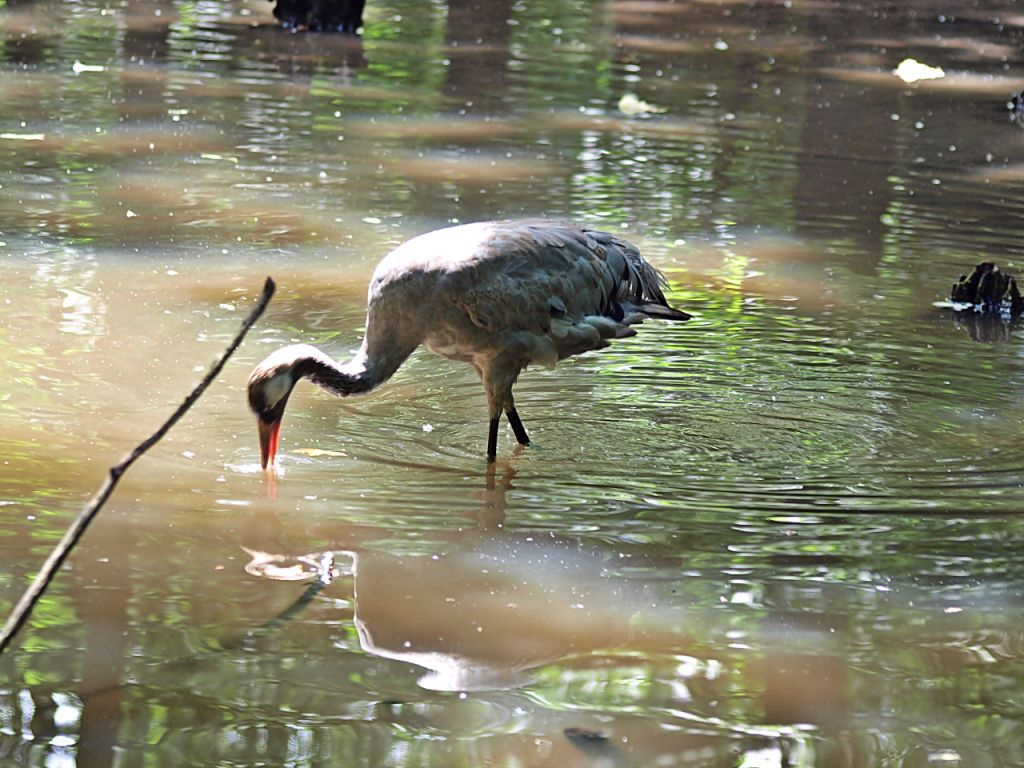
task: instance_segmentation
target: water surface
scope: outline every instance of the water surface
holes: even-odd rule
[[[270,273],[279,295],[221,378],[172,434],[131,470],[0,665],[0,763],[18,765],[998,766],[1018,764],[1024,724],[1024,577],[1017,566],[1022,542],[1024,359],[1015,327],[978,324],[938,306],[957,277],[985,258],[1019,272],[1024,191],[1024,135],[1005,105],[1024,85],[1024,18],[1013,2],[807,3],[370,3],[362,40],[277,31],[264,2],[10,2],[0,9],[0,449],[0,614],[5,614],[108,468],[170,413],[232,336]],[[520,379],[516,402],[536,445],[522,451],[503,433],[496,466],[485,465],[485,399],[473,371],[420,351],[376,394],[343,402],[301,386],[290,401],[276,481],[259,473],[257,434],[243,394],[248,370],[277,345],[305,340],[344,357],[359,345],[368,277],[378,259],[404,238],[455,222],[541,215],[598,223],[633,240],[668,277],[672,302],[696,315],[688,324],[647,323],[634,340]],[[906,57],[943,69],[944,77],[907,84],[892,73]]]

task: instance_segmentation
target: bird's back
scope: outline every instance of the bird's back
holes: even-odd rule
[[[649,315],[681,320],[689,316],[668,306],[662,291],[665,278],[645,261],[633,245],[610,234],[565,223],[545,221],[512,221],[468,224],[430,232],[404,243],[384,258],[375,270],[369,293],[371,321],[380,316],[378,324],[414,331],[435,353],[472,362],[503,354],[549,366],[563,357],[606,345],[604,339],[631,334],[627,327]]]

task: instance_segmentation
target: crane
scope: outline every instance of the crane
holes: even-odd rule
[[[609,233],[569,223],[537,220],[461,224],[419,235],[392,250],[377,266],[369,283],[366,327],[361,346],[350,362],[338,363],[318,348],[305,344],[290,345],[273,352],[254,369],[248,381],[248,403],[257,417],[263,469],[274,463],[285,406],[296,383],[303,378],[340,397],[367,393],[389,379],[420,343],[437,355],[470,364],[480,377],[487,397],[489,420],[487,459],[495,461],[500,420],[504,412],[519,444],[531,442],[514,404],[512,389],[521,371],[531,364],[553,367],[561,359],[608,346],[611,340],[636,335],[631,326],[651,317],[682,322],[692,316],[667,304],[662,289],[666,284],[664,276],[644,260],[635,246]]]

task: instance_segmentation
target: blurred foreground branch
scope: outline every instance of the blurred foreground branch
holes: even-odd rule
[[[121,477],[130,466],[164,436],[192,406],[219,374],[227,361],[240,345],[249,330],[262,314],[274,293],[275,285],[272,279],[268,277],[260,297],[229,346],[194,389],[168,419],[149,437],[132,450],[120,463],[110,468],[108,477],[86,506],[79,514],[58,544],[45,561],[33,582],[15,606],[0,633],[0,654],[4,651],[20,628],[28,618],[33,608],[90,523],[111,495]]]

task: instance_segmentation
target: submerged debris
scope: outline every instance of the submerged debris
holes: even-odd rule
[[[336,32],[355,34],[361,25],[365,0],[277,0],[272,12],[285,28],[295,31]]]
[[[569,741],[580,750],[593,756],[605,758],[614,758],[619,750],[609,741],[609,737],[603,732],[583,727],[566,727],[563,732]]]
[[[607,742],[608,738],[603,732],[581,727],[566,727],[563,732],[571,741],[578,742],[591,742],[595,743],[602,742]]]
[[[985,314],[999,314],[1008,313],[1012,318],[1020,315],[1024,309],[1024,300],[1019,291],[1015,278],[1005,273],[993,262],[982,262],[977,265],[970,276],[962,275],[952,288],[951,299],[954,303],[971,305],[975,311]]]
[[[973,340],[983,342],[1007,341],[1019,324],[1024,307],[1024,299],[1021,295],[1015,278],[1001,271],[997,265],[991,262],[982,262],[976,266],[970,276],[962,275],[952,288],[951,297],[954,318],[959,326],[965,328]]]

